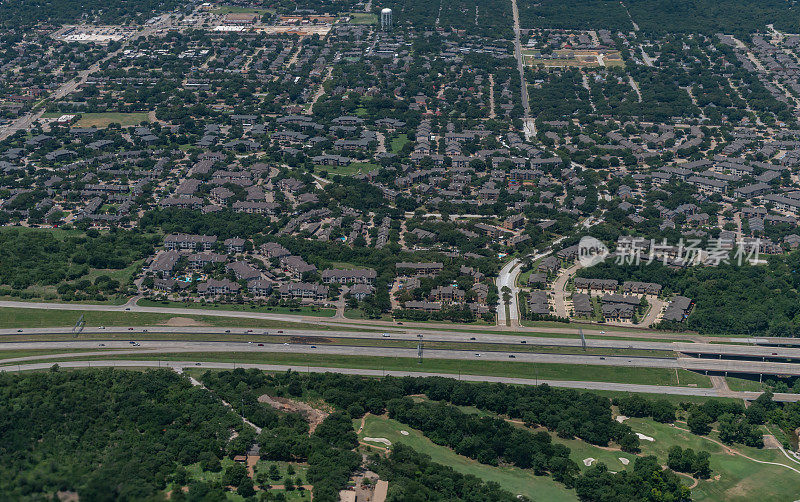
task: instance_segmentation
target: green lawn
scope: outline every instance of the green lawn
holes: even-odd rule
[[[143,122],[149,122],[149,117],[147,112],[124,113],[110,112],[105,113],[82,113],[81,118],[77,121],[76,126],[81,127],[88,127],[105,128],[112,123],[117,123],[124,127],[138,125]]]
[[[676,386],[675,371],[666,369],[556,364],[539,364],[496,361],[451,360],[425,358],[421,364],[412,358],[346,356],[326,354],[307,354],[246,352],[240,353],[197,352],[164,354],[157,355],[158,360],[189,360],[198,361],[250,363],[368,369],[392,371],[412,371],[511,377],[551,379],[574,381],[594,381]],[[682,370],[680,376],[682,385],[693,383],[700,387],[711,387],[708,377]],[[154,355],[93,356],[94,359],[112,359],[155,360]]]
[[[779,466],[761,464],[737,455],[732,455],[724,452],[722,447],[704,438],[676,428],[667,424],[662,424],[646,419],[630,419],[625,422],[636,432],[655,438],[653,442],[641,441],[642,454],[654,454],[662,461],[666,460],[668,448],[677,444],[684,448],[709,451],[712,455],[711,459],[712,477],[708,480],[701,480],[693,492],[693,501],[711,501],[796,500],[800,489],[800,474]],[[777,450],[748,448],[740,445],[733,445],[734,449],[757,460],[775,462],[800,468],[800,465],[791,462]],[[684,428],[685,424],[676,424]]]
[[[205,303],[189,302],[163,301],[155,301],[147,299],[140,299],[136,304],[140,306],[153,307],[166,307],[225,311],[269,313],[292,315],[299,315],[323,317],[333,317],[335,314],[335,309],[311,307],[300,307],[296,309],[291,309],[287,307],[279,307],[259,306],[252,304]]]
[[[355,24],[374,25],[378,23],[378,17],[376,14],[360,12],[352,12],[347,14],[351,19],[350,23]]]
[[[389,147],[391,153],[398,153],[403,148],[405,144],[409,142],[407,134],[399,134],[398,136],[392,139],[390,145],[390,149]]]
[[[394,444],[403,443],[431,457],[434,462],[447,465],[459,472],[473,475],[487,481],[498,482],[504,489],[516,494],[522,494],[537,502],[578,500],[573,491],[547,477],[536,477],[532,472],[512,467],[492,467],[456,454],[449,448],[432,443],[420,432],[394,420],[368,415],[360,437],[386,438]],[[354,420],[354,426],[357,431],[361,420]],[[406,431],[409,435],[404,435],[399,431]],[[374,444],[382,446],[379,442]]]
[[[78,304],[74,310],[60,310],[17,308],[4,307],[0,308],[0,328],[70,327],[75,325],[80,316],[84,315],[85,326],[143,326],[166,325],[170,319],[178,318],[194,320],[197,326],[230,326],[272,328],[310,328],[310,325],[302,323],[217,316],[191,315],[183,315],[119,311],[113,312],[91,311],[81,311]],[[314,330],[326,328],[314,326]]]
[[[731,390],[738,391],[760,391],[764,390],[765,386],[759,383],[757,379],[751,379],[736,377],[725,377],[728,385]]]

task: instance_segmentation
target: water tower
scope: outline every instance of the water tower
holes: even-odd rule
[[[381,10],[381,19],[380,17],[381,25],[381,29],[385,31],[389,30],[392,25],[392,10],[389,8],[385,8]]]

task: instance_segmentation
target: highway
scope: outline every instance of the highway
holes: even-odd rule
[[[515,258],[510,261],[503,266],[498,275],[497,282],[498,293],[500,297],[500,302],[497,308],[497,325],[502,326],[520,327],[519,318],[518,296],[519,290],[516,284],[516,279],[519,275],[521,262]],[[503,287],[508,287],[510,291],[509,312],[509,318],[506,319],[505,305],[503,299]]]
[[[58,361],[53,362],[23,364],[0,368],[0,371],[21,371],[46,370],[55,363],[64,368],[99,368],[104,367],[127,368],[170,368],[181,373],[184,368],[211,369],[254,369],[273,372],[283,372],[287,371],[323,373],[334,373],[380,377],[386,376],[405,377],[436,377],[455,378],[454,374],[406,371],[390,371],[362,369],[338,368],[298,365],[247,364],[218,362],[184,361],[147,361],[125,360],[103,361]],[[556,387],[590,390],[601,390],[706,397],[731,397],[752,400],[759,396],[760,392],[728,392],[723,396],[717,389],[707,388],[677,387],[599,382],[571,381],[471,375],[460,374],[457,379],[473,382],[496,382],[517,385],[535,385],[546,384]],[[783,402],[800,401],[800,394],[791,394],[775,393],[773,400]]]
[[[289,329],[257,329],[215,327],[130,326],[132,327],[85,327],[79,335],[92,335],[93,340],[101,340],[103,334],[129,336],[133,339],[156,340],[160,334],[165,337],[173,335],[202,335],[216,337],[216,341],[225,342],[225,338],[234,335],[251,337],[255,341],[265,341],[265,336],[300,337],[318,337],[330,339],[344,338],[357,340],[410,341],[416,342],[420,333],[427,342],[519,345],[549,347],[560,347],[583,348],[583,341],[579,338],[549,337],[518,334],[466,332],[442,330],[419,331],[402,327],[391,328],[384,331],[367,331],[349,330],[343,325],[340,330]],[[596,338],[587,338],[585,344],[587,348],[666,351],[689,355],[701,355],[707,357],[761,358],[783,360],[800,360],[800,348],[737,344],[667,341],[625,340]],[[50,335],[75,335],[72,328],[56,327],[52,328],[34,328],[0,329],[0,350],[11,350],[15,347],[30,349],[29,344],[47,344],[52,342],[36,341],[34,337],[46,337]],[[21,337],[32,337],[29,343],[2,342],[3,337]],[[54,342],[57,343],[95,343],[94,341]],[[763,338],[752,341],[764,342]]]
[[[351,356],[412,359],[417,357],[417,348],[324,344],[312,345],[313,341],[302,343],[274,343],[231,341],[156,340],[140,339],[132,335],[129,341],[112,340],[102,341],[94,340],[5,342],[0,344],[1,351],[27,350],[69,350],[92,349],[102,354],[138,354],[188,353],[193,352],[246,353],[323,354],[337,356]],[[500,361],[523,363],[558,364],[673,369],[681,369],[700,372],[800,376],[800,364],[783,362],[712,358],[676,357],[663,357],[544,353],[513,350],[487,350],[481,347],[472,350],[440,349],[425,348],[424,356],[431,359],[446,360]],[[0,365],[44,358],[45,356],[38,355],[0,360]],[[77,352],[72,354],[57,354],[59,358],[81,357],[89,354]],[[726,348],[746,348],[743,346],[720,346]],[[137,346],[132,345],[130,341],[137,341]],[[657,342],[639,342],[651,344]]]

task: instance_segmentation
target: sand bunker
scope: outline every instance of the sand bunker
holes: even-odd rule
[[[400,434],[404,436],[408,436],[409,434],[409,432],[404,430],[402,430],[401,429]]]
[[[596,459],[590,457],[583,460],[584,465],[588,467],[592,465],[595,461]]]
[[[637,437],[641,440],[644,440],[652,442],[654,441],[654,438],[651,437],[640,433],[636,433]]]
[[[616,421],[620,423],[622,423],[629,418],[623,415],[619,415],[616,417]]]
[[[391,441],[386,438],[378,438],[366,437],[362,439],[366,442],[375,442],[383,444],[387,446],[391,446],[392,445]]]
[[[620,462],[624,465],[628,465],[630,462],[630,460],[626,458],[622,457],[619,457]]]

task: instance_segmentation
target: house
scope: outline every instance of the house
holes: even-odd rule
[[[373,269],[354,269],[350,270],[340,269],[325,269],[322,274],[322,281],[326,284],[334,283],[345,284],[374,284],[375,280],[377,277],[377,272]]]
[[[550,310],[546,291],[540,290],[533,290],[530,294],[527,305],[530,314],[543,315],[550,315]]]
[[[276,258],[279,259],[290,256],[291,252],[278,243],[268,242],[260,246],[261,253],[272,259]]]
[[[453,286],[439,286],[432,290],[430,295],[430,299],[444,303],[462,303],[465,298],[465,291]]]
[[[233,271],[238,280],[245,280],[247,281],[261,278],[261,274],[259,270],[256,269],[248,263],[241,261],[237,261],[227,265],[225,270]]]
[[[202,269],[206,264],[225,263],[227,260],[227,256],[211,252],[203,252],[199,253],[194,253],[188,256],[189,267],[195,270]]]
[[[518,215],[513,215],[506,219],[503,223],[503,227],[508,230],[514,230],[519,228],[524,227],[526,219],[523,214],[516,214]]]
[[[682,296],[676,296],[665,309],[662,319],[665,321],[680,322],[684,321],[688,316],[693,305],[692,299]]]
[[[321,285],[314,283],[293,282],[291,283],[283,284],[278,288],[282,299],[293,298],[308,299],[318,301],[324,300],[327,298],[329,290],[327,286]]]
[[[537,270],[544,273],[548,274],[557,272],[560,268],[560,260],[553,256],[547,256],[541,260],[538,266]]]
[[[350,295],[360,301],[370,295],[374,293],[375,289],[373,285],[367,284],[354,284],[348,291]]]
[[[245,239],[236,237],[226,239],[223,243],[227,250],[229,254],[233,254],[240,253],[244,251]]]
[[[316,272],[316,266],[307,263],[299,256],[290,255],[280,259],[281,266],[294,278],[299,280],[306,272]]]
[[[624,281],[622,288],[623,294],[632,294],[657,296],[662,292],[662,286],[657,283],[651,283],[635,281]]]
[[[207,282],[198,284],[198,293],[205,296],[236,294],[242,289],[238,283],[225,279],[220,280],[210,279]]]
[[[574,280],[575,287],[580,291],[589,292],[593,291],[604,292],[615,292],[618,286],[618,281],[615,279],[604,279],[590,278],[576,277]]]
[[[271,281],[263,279],[253,279],[248,281],[247,286],[249,292],[256,296],[265,297],[271,295],[273,283]]]
[[[632,320],[637,308],[640,304],[640,300],[638,297],[615,294],[611,294],[602,296],[602,314],[605,320]]]
[[[170,250],[177,249],[187,249],[196,250],[198,249],[206,251],[211,250],[217,240],[217,236],[215,236],[180,234],[172,234],[165,236],[164,244],[166,249]]]
[[[177,251],[172,250],[158,253],[149,268],[155,274],[164,278],[170,278],[177,262],[181,255]]]
[[[435,262],[418,262],[414,263],[410,262],[400,262],[396,264],[396,268],[399,274],[406,275],[413,275],[418,276],[423,275],[432,276],[436,275],[442,271],[444,266],[443,263]]]
[[[594,314],[594,308],[588,295],[580,293],[575,293],[572,295],[573,311],[574,315],[578,317],[592,317]]]

